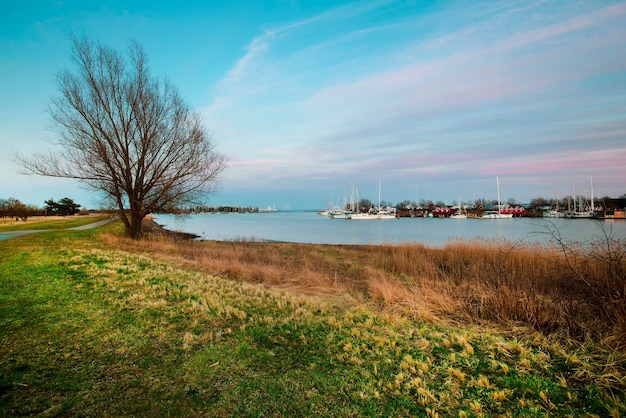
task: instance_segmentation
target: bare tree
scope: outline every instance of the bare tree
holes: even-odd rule
[[[181,205],[198,203],[203,196],[214,192],[219,183],[219,176],[225,167],[225,157],[217,152],[211,136],[201,123],[199,115],[191,110],[168,80],[155,78],[150,74],[147,58],[141,46],[136,41],[129,42],[127,57],[103,44],[91,42],[88,38],[73,37],[73,61],[77,68],[77,72],[63,71],[57,75],[59,94],[51,100],[49,111],[61,150],[57,153],[37,154],[29,159],[18,155],[17,160],[30,174],[77,179],[92,189],[103,193],[114,201],[129,236],[136,238],[141,235],[141,223],[147,214],[170,210]]]

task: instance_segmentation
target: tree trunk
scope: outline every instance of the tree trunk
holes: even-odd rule
[[[142,221],[145,216],[144,212],[139,205],[136,200],[132,200],[130,206],[130,227],[127,231],[127,233],[131,238],[136,239],[140,238],[142,234]]]
[[[131,213],[130,226],[128,230],[127,228],[127,233],[131,238],[136,239],[140,238],[142,234],[142,222],[143,218],[139,214],[135,214]]]
[[[119,210],[119,216],[123,223],[125,228],[125,232],[127,236],[133,239],[139,239],[142,235],[142,222],[145,215],[141,215],[143,213],[135,208],[131,208],[129,211],[122,209]]]

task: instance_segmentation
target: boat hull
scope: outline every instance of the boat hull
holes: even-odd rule
[[[570,212],[566,213],[565,217],[573,219],[593,219],[597,217],[597,215],[595,211],[585,211],[583,212]]]
[[[356,214],[352,214],[350,217],[351,220],[388,220],[397,219],[397,215],[394,213],[358,213]]]
[[[509,219],[513,218],[513,214],[493,213],[488,213],[490,214],[485,214],[479,219]]]
[[[548,211],[550,212],[545,212],[543,213],[543,217],[548,218],[561,218],[565,217],[565,214],[563,212],[555,211]]]
[[[350,219],[353,214],[353,212],[351,211],[341,210],[339,211],[334,211],[330,212],[328,216],[333,219]]]

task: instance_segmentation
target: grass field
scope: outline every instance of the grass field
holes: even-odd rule
[[[580,338],[564,333],[561,326],[547,326],[485,314],[461,304],[453,288],[470,289],[462,283],[471,274],[455,275],[458,266],[444,256],[446,249],[327,246],[256,243],[194,243],[157,239],[138,242],[123,238],[119,222],[92,231],[52,231],[0,242],[0,416],[14,416],[348,416],[625,416],[626,358],[613,327],[602,325],[602,333],[585,333],[589,319],[578,318]],[[477,245],[462,267],[472,271],[474,259],[499,263],[499,269],[490,271],[502,290],[511,285],[506,272],[520,274],[523,256],[511,250],[499,251]],[[542,292],[537,273],[536,299],[546,298],[554,288]],[[543,268],[536,253],[531,253],[536,271]],[[447,277],[429,263],[449,269]],[[493,283],[485,283],[480,292],[487,294]]]
[[[0,218],[0,232],[12,231],[35,230],[51,230],[69,228],[80,226],[106,219],[110,216],[109,215],[93,214],[95,215],[73,216],[68,217],[50,216],[41,216],[29,217],[26,221],[20,220],[16,221],[14,218]]]

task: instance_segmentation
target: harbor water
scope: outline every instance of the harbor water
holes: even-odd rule
[[[523,218],[483,220],[476,219],[402,218],[394,220],[381,220],[361,221],[333,219],[310,212],[287,212],[224,214],[195,214],[182,217],[171,215],[157,215],[155,221],[166,228],[195,234],[204,240],[232,241],[236,240],[297,242],[295,243],[377,245],[386,244],[421,243],[431,246],[441,246],[452,240],[471,240],[476,239],[518,241],[547,244],[554,241],[553,236],[556,231],[564,241],[586,243],[594,241],[605,241],[607,236],[626,241],[626,220],[604,220],[548,218]]]

